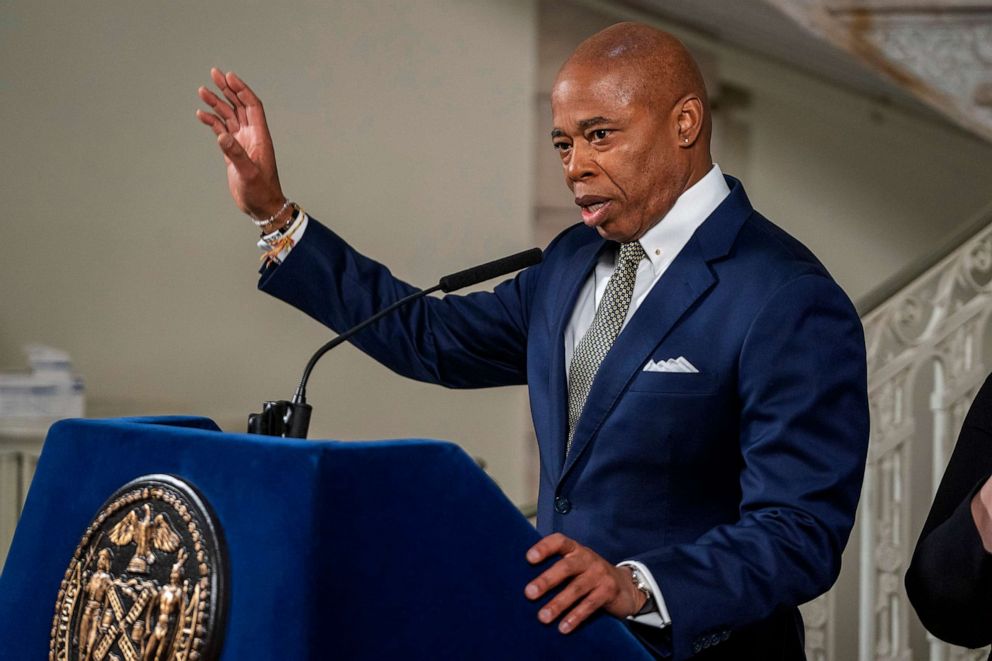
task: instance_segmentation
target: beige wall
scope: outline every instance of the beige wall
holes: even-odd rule
[[[532,245],[530,184],[533,139],[531,106],[536,60],[535,12],[532,1],[447,0],[285,3],[191,2],[124,2],[78,3],[14,0],[4,3],[0,43],[4,258],[0,260],[0,365],[20,366],[20,345],[40,340],[70,351],[87,383],[93,414],[176,412],[205,414],[238,431],[264,398],[289,398],[308,355],[329,336],[313,321],[255,290],[257,259],[254,228],[231,204],[213,135],[195,120],[196,88],[206,81],[210,65],[236,69],[264,98],[275,137],[284,190],[358,246],[416,285],[432,284],[440,274]],[[311,437],[362,438],[421,436],[452,439],[487,459],[494,475],[514,499],[524,498],[523,441],[529,424],[524,389],[453,393],[395,377],[348,346],[320,364],[309,389],[315,413]]]

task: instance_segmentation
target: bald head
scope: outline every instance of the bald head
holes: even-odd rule
[[[559,70],[555,85],[578,67],[600,71],[603,75],[612,74],[622,81],[625,93],[639,98],[661,111],[666,111],[686,97],[699,98],[704,110],[703,138],[709,139],[709,111],[708,98],[702,75],[696,62],[683,43],[670,34],[654,27],[631,22],[622,22],[609,27],[591,36],[581,43]]]
[[[561,158],[566,185],[574,192],[576,204],[582,208],[582,220],[606,238],[621,242],[638,239],[664,218],[680,196],[710,171],[710,119],[706,92],[699,68],[683,44],[667,33],[645,25],[621,22],[586,39],[563,65],[556,78],[551,98],[553,120],[552,141]]]

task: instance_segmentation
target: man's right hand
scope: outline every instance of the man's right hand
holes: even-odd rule
[[[213,130],[217,137],[217,142],[225,158],[229,188],[234,201],[241,210],[255,218],[264,219],[277,213],[286,201],[280,185],[272,141],[261,102],[252,90],[233,72],[224,73],[216,68],[212,68],[211,78],[225,99],[220,98],[208,88],[201,86],[198,91],[199,98],[214,112],[196,110],[196,117]],[[277,222],[272,224],[278,226],[283,223]]]

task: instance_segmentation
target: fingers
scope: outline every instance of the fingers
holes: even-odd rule
[[[213,67],[210,71],[210,75],[212,80],[216,86],[220,89],[224,89],[227,85],[225,75],[219,68]]]
[[[545,537],[528,550],[526,557],[531,564],[536,564],[541,562],[550,556],[556,554],[564,555],[576,549],[578,545],[574,541],[560,533],[554,533]]]
[[[602,587],[591,592],[574,608],[561,621],[558,628],[561,633],[566,634],[574,630],[583,622],[610,600],[608,591]]]
[[[229,86],[227,75],[215,67],[211,69],[211,77],[214,83],[232,105],[235,109],[238,105],[243,105],[237,97],[236,93]]]
[[[203,123],[212,129],[217,136],[227,132],[224,124],[220,118],[210,113],[200,110],[196,110],[196,117]]]
[[[198,95],[204,103],[211,107],[215,112],[223,121],[226,127],[229,132],[235,132],[240,129],[241,124],[235,112],[230,105],[221,100],[210,90],[202,86],[198,90]]]
[[[251,88],[233,72],[224,72],[215,67],[210,70],[211,79],[220,91],[226,102],[205,86],[198,89],[198,95],[223,121],[228,132],[235,133],[244,127],[254,125],[267,129],[264,111],[261,101]]]
[[[525,586],[525,594],[531,601],[539,598],[558,586],[563,585],[562,589],[538,612],[538,619],[547,625],[561,617],[558,629],[562,634],[571,632],[597,610],[606,606],[610,612],[617,610],[613,605],[621,595],[621,586],[617,568],[596,553],[558,532],[542,539],[527,552],[527,559],[534,565],[553,555],[559,554],[563,557]]]
[[[215,67],[211,69],[211,78],[215,84],[230,104],[230,106],[240,123],[245,124],[247,120],[244,104],[239,100],[235,91],[231,89],[228,83],[227,75]]]
[[[611,572],[612,566],[590,552],[564,558],[530,584],[525,591],[528,597],[533,599],[538,597],[570,576],[574,576],[568,584],[538,612],[538,620],[545,624],[549,624],[567,613],[561,620],[558,629],[562,634],[571,632],[597,610],[615,600],[619,593],[619,587]]]
[[[261,105],[261,102],[249,86],[245,83],[233,72],[228,72],[226,76],[226,80],[229,86],[235,93],[239,100],[246,106]]]
[[[204,103],[205,103],[226,119],[234,118],[235,114],[231,106],[222,101],[210,90],[204,86],[198,87],[198,95]]]
[[[251,124],[266,125],[266,121],[263,107],[261,101],[249,86],[245,83],[233,72],[228,72],[227,77],[228,84],[235,93],[238,99],[243,103],[245,108],[247,121]]]
[[[580,557],[569,556],[561,559],[528,584],[525,589],[525,595],[532,600],[540,597],[572,576],[578,575],[587,570],[589,565],[588,561]]]
[[[577,601],[594,589],[599,584],[595,578],[587,574],[577,574],[557,595],[541,608],[538,614],[538,619],[545,624],[552,622],[556,619]]]

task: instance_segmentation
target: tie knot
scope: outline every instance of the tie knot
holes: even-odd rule
[[[634,265],[638,264],[642,259],[646,257],[646,253],[638,240],[633,242],[621,244],[619,252],[619,261],[629,264]]]

